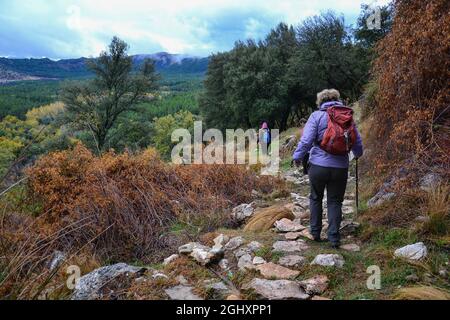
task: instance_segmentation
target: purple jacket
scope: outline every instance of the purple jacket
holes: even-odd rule
[[[309,118],[304,129],[303,134],[297,147],[293,155],[293,159],[301,161],[307,152],[310,152],[310,156],[309,160],[312,164],[325,167],[342,168],[348,168],[349,164],[349,156],[347,155],[342,156],[330,154],[320,148],[320,142],[322,139],[328,123],[328,115],[326,112],[327,108],[333,106],[343,106],[342,102],[336,101],[328,102],[321,105],[318,111],[313,112]],[[353,154],[358,158],[362,156],[363,150],[362,140],[357,128],[356,131],[356,141],[352,149]]]

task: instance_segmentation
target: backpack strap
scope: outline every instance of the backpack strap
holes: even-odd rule
[[[322,120],[323,116],[327,115],[327,110],[318,110],[322,112],[322,114],[319,118],[317,122],[317,128],[319,128],[319,126]],[[321,142],[321,140],[319,140],[319,130],[317,130],[317,134],[315,143],[319,146],[320,146]]]

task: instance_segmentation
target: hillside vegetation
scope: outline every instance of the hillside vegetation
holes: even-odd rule
[[[211,55],[205,78],[196,72],[182,75],[174,73],[160,79],[151,61],[142,60],[138,70],[125,42],[115,37],[107,51],[87,65],[96,76],[60,86],[28,84],[0,87],[0,97],[10,97],[12,102],[0,122],[0,299],[262,299],[450,299],[449,262],[450,230],[449,37],[450,33],[449,2],[444,0],[398,0],[382,9],[383,28],[372,32],[364,24],[370,9],[363,6],[357,27],[350,29],[341,17],[331,12],[312,17],[295,27],[280,23],[261,41],[238,41],[231,51]],[[355,161],[351,162],[343,207],[342,246],[338,248],[312,241],[309,231],[309,177],[291,166],[292,151],[301,135],[301,126],[314,108],[316,92],[333,87],[340,90],[346,102],[353,107],[366,150],[359,162],[360,193],[357,199]],[[191,130],[195,120],[203,120],[209,128],[257,128],[263,119],[280,131],[280,173],[277,177],[260,175],[262,165],[176,165],[168,162],[172,147],[171,132],[180,127]],[[67,286],[68,271],[76,265],[84,277],[74,291]],[[372,267],[380,268],[379,287],[366,286]],[[28,92],[30,102],[22,104],[23,92]],[[326,213],[323,220],[324,234],[328,224]]]

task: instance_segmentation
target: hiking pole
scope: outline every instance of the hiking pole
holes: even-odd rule
[[[356,158],[356,168],[355,172],[356,188],[355,194],[356,208],[356,214],[355,219],[358,215],[359,207],[359,192],[358,194],[359,187],[359,183],[358,166],[358,158]]]

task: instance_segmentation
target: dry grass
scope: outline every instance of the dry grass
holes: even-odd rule
[[[450,300],[450,293],[433,287],[427,286],[416,286],[418,287],[403,288],[399,290],[394,294],[394,298],[398,300]]]
[[[441,184],[428,191],[423,203],[422,211],[427,218],[421,227],[422,231],[429,234],[446,236],[444,235],[449,235],[450,231],[450,185]]]
[[[242,166],[222,165],[203,165],[175,166],[164,164],[157,155],[151,152],[146,152],[134,156],[126,153],[118,155],[110,153],[97,157],[79,144],[74,150],[54,153],[43,158],[32,168],[28,170],[30,194],[43,204],[44,214],[38,230],[45,235],[54,232],[78,221],[84,221],[84,226],[59,242],[60,250],[65,251],[65,247],[73,245],[74,240],[84,243],[92,239],[97,254],[107,260],[122,260],[145,259],[149,262],[157,261],[179,244],[170,230],[173,225],[178,223],[190,229],[206,232],[227,224],[229,217],[226,211],[233,206],[250,200],[252,189],[260,190],[259,186],[270,191],[273,187],[268,177],[257,179],[256,175]]]
[[[273,227],[274,223],[278,220],[283,218],[294,219],[295,217],[291,211],[287,209],[284,205],[275,205],[270,207],[261,209],[256,212],[248,222],[244,228],[244,231],[257,232],[266,231]]]

